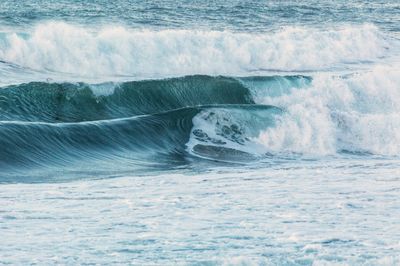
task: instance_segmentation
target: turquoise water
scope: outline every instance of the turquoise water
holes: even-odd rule
[[[400,3],[396,1],[225,1],[17,1],[3,0],[0,4],[0,233],[0,264],[60,264],[207,265],[398,265],[400,261],[400,207],[398,197],[400,189],[400,33]]]

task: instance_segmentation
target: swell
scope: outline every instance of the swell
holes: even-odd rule
[[[0,120],[7,121],[35,121],[56,123],[67,122],[77,122],[114,119],[146,114],[154,114],[180,108],[194,106],[210,104],[254,104],[250,91],[237,79],[225,77],[198,76],[200,75],[158,80],[133,81],[117,84],[111,83],[107,84],[93,85],[82,83],[56,83],[36,82],[6,87],[0,90]]]

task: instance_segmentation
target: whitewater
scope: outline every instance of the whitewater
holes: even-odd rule
[[[400,207],[399,203],[400,179],[400,3],[387,1],[340,1],[284,1],[277,3],[215,1],[207,4],[182,1],[141,2],[120,0],[112,4],[105,1],[41,1],[16,3],[6,0],[0,3],[0,192],[0,264],[52,264],[213,265],[398,265],[400,261]]]

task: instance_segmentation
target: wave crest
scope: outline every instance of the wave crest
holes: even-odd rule
[[[110,27],[94,30],[59,22],[50,22],[37,25],[30,33],[0,33],[0,59],[4,61],[40,71],[49,71],[67,73],[86,77],[117,76],[123,75],[144,77],[149,76],[183,75],[198,74],[219,74],[242,75],[251,71],[279,70],[294,71],[327,68],[340,64],[363,62],[376,59],[386,55],[390,46],[389,42],[377,27],[369,24],[322,30],[309,28],[293,27],[284,27],[275,32],[255,33],[240,33],[224,31],[178,30],[164,30],[158,31],[130,29],[122,27]]]

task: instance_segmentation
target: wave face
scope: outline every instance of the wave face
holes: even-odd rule
[[[348,26],[325,29],[298,27],[283,27],[274,31],[258,33],[244,33],[227,31],[179,30],[135,30],[120,26],[90,29],[59,22],[40,23],[30,31],[26,32],[5,31],[0,34],[0,60],[33,71],[68,74],[79,78],[88,77],[100,78],[109,77],[159,77],[197,74],[218,75],[246,75],[250,72],[275,70],[282,71],[296,71],[330,69],[346,64],[351,64],[368,61],[375,61],[390,54],[393,41],[371,24]]]
[[[398,156],[400,149],[400,110],[398,106],[400,75],[398,66],[382,66],[363,73],[333,76],[327,72],[312,76],[277,76],[236,78],[228,77],[192,76],[177,78],[91,85],[83,83],[42,83],[38,82],[9,86],[0,90],[1,121],[0,125],[1,167],[8,170],[11,176],[38,169],[55,169],[66,172],[70,171],[89,172],[95,167],[98,172],[127,171],[134,169],[161,169],[189,165],[190,161],[206,159],[212,161],[241,163],[261,161],[290,156],[352,155],[363,156]]]
[[[9,86],[0,90],[0,144],[2,148],[0,155],[0,163],[7,180],[14,179],[27,171],[52,169],[54,171],[73,172],[76,177],[76,171],[86,174],[95,168],[100,177],[102,172],[109,175],[110,171],[120,172],[129,170],[169,168],[187,164],[187,159],[203,157],[214,160],[238,162],[253,157],[250,150],[246,151],[229,147],[220,147],[223,142],[221,138],[231,143],[238,133],[244,139],[257,136],[264,127],[254,130],[261,118],[269,118],[270,122],[264,121],[264,125],[273,124],[272,117],[280,113],[280,109],[271,106],[255,104],[250,90],[246,87],[245,82],[251,82],[251,78],[240,79],[226,77],[188,76],[180,78],[100,84],[95,85],[66,83],[42,83],[38,82]],[[209,138],[200,140],[198,144],[192,142],[199,139],[200,131],[193,127],[199,115],[203,116],[205,112],[218,114],[228,127],[235,129],[234,133],[228,134],[218,121],[213,122],[215,127],[224,132],[219,133],[219,140]],[[265,79],[271,84],[294,84],[304,77],[295,76],[291,77],[269,77]],[[247,128],[236,128],[237,124],[246,122]],[[232,121],[225,121],[229,112]],[[204,145],[208,141],[216,145]],[[249,128],[252,132],[249,136]]]

